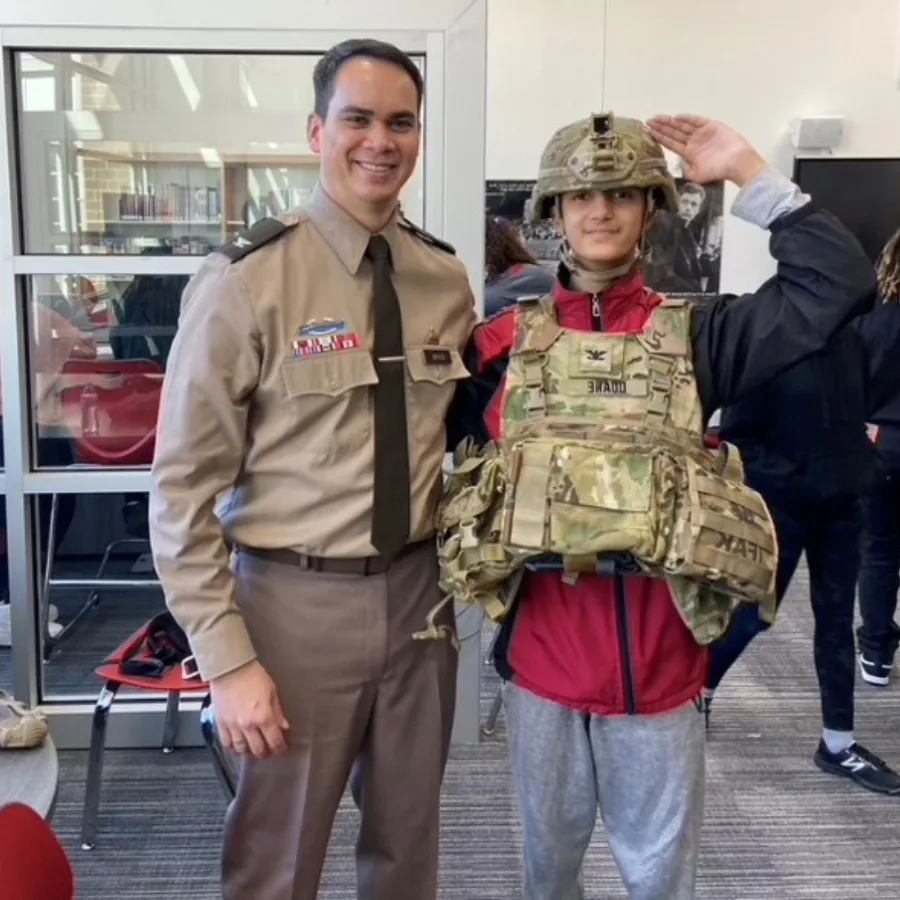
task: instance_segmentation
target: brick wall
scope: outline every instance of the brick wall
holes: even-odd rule
[[[104,208],[104,194],[117,194],[132,191],[132,167],[127,163],[87,156],[82,160],[83,176],[82,188],[86,222],[82,223],[85,230],[97,230],[105,220],[118,217],[115,203],[109,200]],[[121,105],[109,85],[96,79],[85,78],[82,83],[82,109],[86,111],[103,112],[121,110]],[[105,154],[120,154],[126,157],[130,155],[131,149],[128,143],[117,144],[104,141],[103,148]]]

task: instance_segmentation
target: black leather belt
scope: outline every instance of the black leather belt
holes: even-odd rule
[[[434,537],[408,544],[389,565],[381,556],[337,558],[320,557],[299,553],[290,549],[274,548],[257,548],[244,545],[236,546],[239,551],[265,560],[298,567],[302,570],[320,573],[365,576],[384,574],[390,566],[395,564],[404,557],[428,545],[435,545]]]

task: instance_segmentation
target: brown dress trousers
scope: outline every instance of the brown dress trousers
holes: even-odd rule
[[[312,900],[316,898],[334,817],[351,775],[354,798],[362,814],[357,851],[358,897],[362,900],[427,900],[436,896],[440,789],[450,743],[455,703],[457,653],[448,641],[416,641],[412,639],[439,598],[435,548],[427,543],[399,558],[385,574],[364,576],[315,573],[241,552],[235,558],[239,605],[261,664],[274,680],[289,727],[287,754],[263,760],[240,757],[238,793],[227,814],[223,866],[223,900]],[[454,625],[451,605],[440,624]]]

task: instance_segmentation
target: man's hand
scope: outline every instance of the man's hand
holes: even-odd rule
[[[767,166],[766,162],[745,138],[723,124],[703,117],[691,115],[655,116],[646,123],[656,139],[667,149],[677,154],[683,160],[685,177],[689,180],[701,184],[728,179],[741,188]]]
[[[222,745],[240,754],[251,754],[256,757],[263,758],[284,752],[287,748],[284,733],[289,726],[280,706],[274,683],[260,663],[254,662],[211,681],[210,687],[216,726]]]

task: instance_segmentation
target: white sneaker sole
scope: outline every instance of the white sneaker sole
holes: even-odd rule
[[[858,659],[858,665],[861,676],[864,681],[870,685],[883,687],[890,685],[890,675],[878,676],[871,674],[863,663],[862,658]]]

